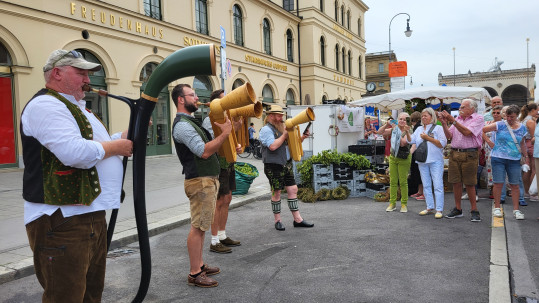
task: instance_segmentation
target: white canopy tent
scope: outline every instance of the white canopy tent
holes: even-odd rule
[[[353,101],[350,104],[357,106],[375,106],[379,108],[384,108],[388,110],[397,109],[403,109],[405,106],[405,101],[417,98],[426,100],[431,99],[430,104],[439,104],[441,98],[444,104],[448,104],[454,102],[460,103],[463,99],[470,98],[490,104],[491,97],[486,89],[478,87],[459,87],[439,86],[437,87],[421,87],[394,92],[384,94],[370,97],[363,98],[359,100]]]

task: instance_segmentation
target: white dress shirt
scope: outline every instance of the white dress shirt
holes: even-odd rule
[[[25,201],[24,210],[24,217],[25,225],[44,215],[52,215],[59,207],[64,217],[68,217],[96,211],[119,208],[123,171],[122,160],[120,156],[112,156],[104,159],[105,153],[104,148],[99,142],[121,138],[121,133],[114,134],[111,138],[104,126],[93,114],[86,110],[84,100],[76,101],[72,95],[61,94],[69,101],[78,106],[90,122],[93,132],[93,140],[83,139],[75,119],[65,104],[54,97],[49,95],[40,95],[27,105],[21,118],[24,134],[33,137],[49,150],[65,165],[83,169],[87,169],[95,166],[98,172],[101,188],[101,193],[89,206],[77,205],[58,206]]]

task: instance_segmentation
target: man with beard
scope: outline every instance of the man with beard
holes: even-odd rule
[[[202,257],[205,232],[210,229],[213,220],[219,185],[218,177],[220,172],[220,166],[216,153],[231,132],[232,128],[230,120],[225,115],[226,119],[224,123],[213,123],[221,129],[222,133],[213,140],[210,133],[192,115],[198,108],[197,102],[198,98],[193,89],[188,84],[179,84],[172,90],[172,99],[177,108],[177,114],[173,124],[173,136],[177,154],[182,165],[185,176],[184,188],[186,194],[190,201],[191,219],[191,228],[187,240],[187,245],[190,262],[190,273],[188,277],[188,284],[200,287],[213,287],[218,286],[218,282],[207,276],[219,273],[220,269],[216,267],[211,267],[204,263]]]
[[[275,228],[280,231],[286,230],[281,221],[280,213],[281,209],[281,190],[286,188],[288,199],[288,206],[294,218],[293,227],[313,227],[314,225],[303,220],[298,209],[297,193],[298,189],[294,177],[292,169],[292,161],[287,143],[288,133],[285,129],[283,118],[284,114],[282,107],[272,104],[270,109],[266,111],[266,115],[265,125],[260,131],[260,140],[262,144],[262,155],[264,166],[264,172],[268,179],[272,190],[271,204],[275,222]],[[302,141],[309,135],[308,131],[300,137]]]

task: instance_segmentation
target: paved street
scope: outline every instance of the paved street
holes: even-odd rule
[[[149,158],[147,169],[148,212],[164,217],[148,225],[167,230],[151,238],[152,258],[152,278],[146,302],[232,301],[237,302],[326,302],[337,299],[344,302],[510,302],[510,284],[514,294],[512,302],[537,302],[539,283],[539,252],[537,240],[539,203],[533,202],[523,209],[527,219],[516,223],[509,208],[505,207],[508,217],[492,224],[490,199],[480,199],[479,206],[483,221],[479,223],[469,222],[469,201],[463,201],[465,218],[436,220],[433,216],[421,217],[416,214],[425,207],[423,201],[409,200],[409,213],[385,213],[386,203],[377,203],[365,198],[352,198],[342,201],[325,201],[312,204],[300,203],[300,210],[305,219],[316,224],[313,229],[301,229],[292,227],[292,217],[283,204],[283,222],[287,230],[281,233],[275,230],[263,174],[255,180],[249,194],[258,193],[249,201],[235,196],[236,207],[230,211],[227,234],[242,241],[242,246],[233,249],[234,253],[221,255],[208,252],[209,236],[206,240],[204,257],[207,263],[221,267],[222,272],[214,277],[220,284],[217,288],[205,289],[187,286],[188,261],[186,239],[189,227],[185,219],[180,219],[183,224],[161,225],[167,215],[176,221],[182,209],[176,205],[185,195],[172,180],[180,178],[174,157]],[[104,302],[130,302],[136,294],[140,279],[140,258],[137,242],[113,250],[109,255]],[[40,302],[41,288],[34,275],[19,275],[0,285],[0,302]],[[127,203],[122,209],[125,217],[119,222],[128,222],[131,207]],[[453,206],[452,195],[446,194],[446,212]],[[261,162],[250,159],[258,168],[261,173]],[[26,235],[20,235],[20,243],[25,243]],[[5,228],[2,224],[2,234],[10,234]],[[164,201],[176,201],[168,205]]]

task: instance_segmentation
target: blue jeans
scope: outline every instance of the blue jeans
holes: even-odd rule
[[[506,196],[506,186],[505,177],[507,174],[509,184],[519,184],[519,190],[520,192],[519,201],[524,201],[524,189],[522,179],[521,168],[519,160],[514,160],[504,159],[496,157],[491,158],[493,181],[495,183],[502,183],[504,184],[502,189],[501,200],[504,201]]]
[[[444,203],[444,188],[443,179],[444,165],[443,161],[436,161],[438,162],[426,163],[418,163],[418,167],[420,172],[422,182],[424,187],[423,192],[425,197],[425,201],[428,209],[435,209],[435,200],[436,202],[436,211],[443,211]],[[432,189],[434,186],[434,197]]]
[[[522,175],[520,175],[519,190],[519,202],[524,202],[524,188],[522,180]],[[501,195],[501,201],[505,201],[506,195],[506,182],[504,182]]]

